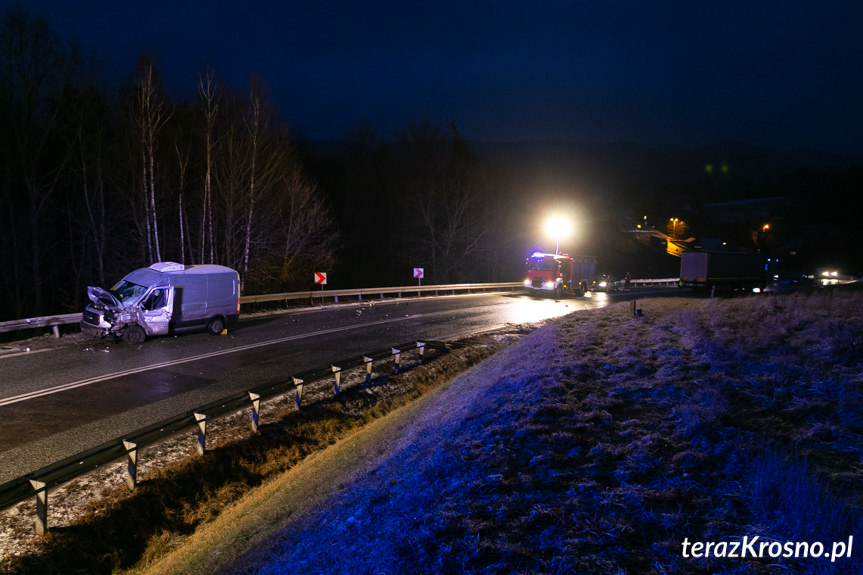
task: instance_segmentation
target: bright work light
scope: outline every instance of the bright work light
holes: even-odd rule
[[[561,238],[568,237],[572,232],[572,224],[570,220],[562,216],[552,216],[545,222],[545,230],[547,235],[555,239],[556,244],[555,251],[556,256],[559,252],[559,242]]]

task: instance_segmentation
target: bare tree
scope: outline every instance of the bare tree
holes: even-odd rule
[[[178,200],[178,220],[180,252],[180,263],[186,264],[186,253],[185,246],[186,236],[185,205],[184,201],[186,177],[190,158],[190,145],[182,146],[178,138],[176,138],[174,146],[178,164],[179,179]]]
[[[88,238],[87,249],[95,252],[95,270],[101,286],[106,284],[105,265],[107,250],[108,230],[106,212],[106,174],[107,134],[110,112],[102,94],[94,88],[68,95],[66,109],[67,120],[69,124],[69,145],[75,155],[73,172],[79,176]],[[79,211],[71,207],[68,211],[70,218]],[[74,244],[74,237],[70,237],[70,244]]]
[[[143,55],[139,60],[136,74],[137,124],[141,141],[142,179],[144,196],[148,254],[150,260],[161,261],[161,255],[156,204],[155,177],[156,147],[158,134],[173,113],[162,90],[161,79],[151,56]]]
[[[448,134],[437,126],[425,121],[400,134],[400,143],[406,168],[404,185],[409,198],[410,211],[404,220],[418,240],[412,241],[424,247],[418,257],[427,258],[433,280],[445,283],[465,279],[472,275],[491,225],[482,204],[486,191],[486,186],[477,169],[477,160],[453,123]]]
[[[13,244],[10,253],[16,305],[21,308],[23,269],[30,267],[31,287],[27,290],[32,296],[32,310],[42,312],[44,279],[42,262],[48,249],[46,238],[51,229],[44,219],[51,206],[51,199],[70,157],[68,150],[54,145],[60,137],[58,131],[61,111],[57,101],[60,90],[74,78],[75,56],[63,50],[61,43],[43,20],[30,18],[18,7],[6,13],[0,35],[0,87],[4,108],[3,128],[5,145],[3,152],[6,174],[5,197],[9,210],[9,236]],[[20,220],[15,214],[26,214]]]
[[[280,282],[286,282],[291,278],[293,269],[300,258],[308,258],[316,261],[321,266],[328,268],[333,260],[332,248],[335,237],[332,220],[323,202],[317,194],[317,186],[306,176],[298,166],[286,171],[277,188],[278,208],[278,222],[280,226],[282,247],[280,257]]]
[[[219,95],[217,91],[213,71],[208,68],[199,74],[198,83],[198,92],[204,118],[205,132],[205,160],[204,183],[202,212],[200,229],[201,253],[200,261],[204,263],[205,259],[207,246],[209,246],[209,263],[213,263],[215,259],[215,247],[212,198],[213,159],[215,144],[215,129],[219,106]]]
[[[256,197],[256,183],[258,156],[263,132],[266,128],[268,118],[262,114],[261,97],[255,82],[250,86],[249,107],[246,119],[246,125],[250,142],[250,163],[248,213],[245,228],[242,264],[242,272],[243,278],[248,271],[250,252],[252,225],[254,216]]]

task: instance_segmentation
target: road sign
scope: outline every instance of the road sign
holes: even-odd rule
[[[316,284],[321,285],[326,285],[327,283],[327,273],[317,272],[315,272],[314,276],[314,280]]]
[[[424,276],[424,268],[413,268],[413,275],[414,279],[422,279]]]

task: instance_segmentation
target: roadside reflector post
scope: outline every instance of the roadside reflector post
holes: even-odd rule
[[[400,350],[393,348],[392,349],[394,365],[394,374],[398,374],[399,370],[400,358]]]
[[[260,410],[260,395],[252,392],[248,392],[248,393],[252,408],[252,413],[251,428],[253,433],[257,433],[259,428]]]
[[[365,385],[368,385],[370,383],[372,372],[372,365],[373,359],[370,357],[364,356],[363,359],[365,363],[366,370],[365,381]]]
[[[197,413],[193,413],[198,426],[198,431],[196,441],[196,449],[199,455],[203,455],[205,453],[206,443],[206,420],[207,418],[205,414]]]
[[[341,368],[333,365],[330,366],[334,375],[334,391],[335,395],[338,395],[340,390],[340,384]]]
[[[125,480],[127,487],[131,490],[135,490],[137,483],[137,444],[124,440],[123,439],[123,444],[126,451],[127,460],[126,461],[126,469]]]
[[[424,353],[425,343],[421,342],[417,342],[417,347],[419,351],[420,361],[421,366],[424,362]]]
[[[47,517],[48,511],[48,493],[46,487],[46,483],[31,479],[30,482],[36,493],[36,507],[35,530],[37,534],[41,536],[46,534],[48,529]]]
[[[293,382],[296,388],[296,393],[295,402],[299,410],[301,407],[302,396],[303,386],[303,380],[295,377],[293,377]]]

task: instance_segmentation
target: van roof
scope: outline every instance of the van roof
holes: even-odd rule
[[[236,274],[237,272],[231,268],[213,264],[187,265],[169,261],[159,262],[150,265],[148,269],[161,273],[201,274],[224,273],[232,273]]]
[[[213,264],[201,264],[197,265],[185,266],[185,270],[169,271],[165,273],[202,274],[223,273],[228,273],[237,274],[238,272],[229,267]]]

